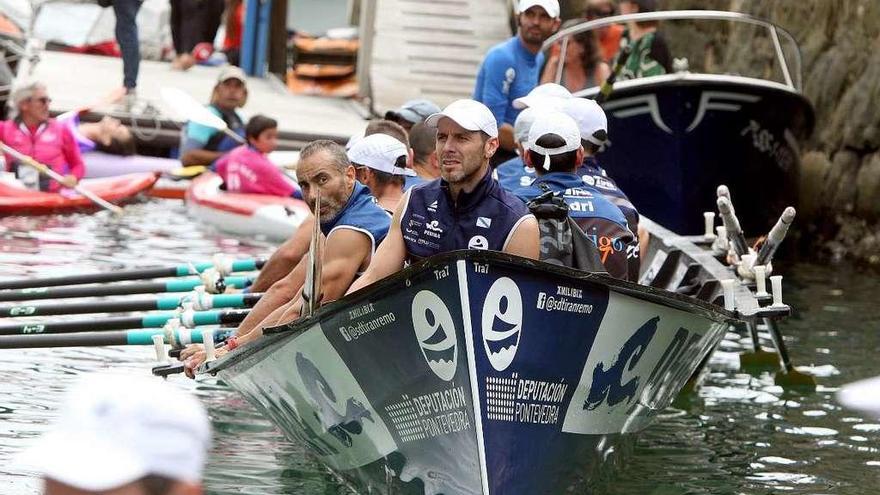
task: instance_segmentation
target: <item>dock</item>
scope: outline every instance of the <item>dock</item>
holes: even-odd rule
[[[279,150],[297,150],[310,141],[317,139],[330,139],[344,144],[351,135],[362,132],[367,123],[368,111],[354,100],[290,94],[279,80],[271,78],[248,78],[248,101],[241,111],[245,117],[263,113],[279,121]],[[141,61],[137,92],[140,102],[128,113],[119,105],[96,108],[82,117],[88,121],[98,120],[104,115],[112,115],[134,130],[140,145],[162,149],[167,149],[178,145],[180,129],[184,122],[161,98],[160,93],[162,87],[176,87],[207,104],[220,71],[220,67],[196,66],[185,72],[173,70],[168,62]],[[54,115],[97,102],[122,85],[122,62],[120,58],[68,53],[55,51],[42,51],[28,78],[40,80],[46,84],[52,99],[51,110]],[[159,112],[151,109],[143,110],[147,103]]]

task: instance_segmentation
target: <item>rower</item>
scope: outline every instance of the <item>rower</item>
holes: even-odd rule
[[[436,150],[436,129],[429,127],[423,123],[415,125],[409,132],[409,137],[411,148],[413,152],[413,160],[412,167],[418,176],[414,178],[408,178],[405,185],[406,190],[420,183],[430,181],[440,177],[440,169],[438,157]]]
[[[508,191],[515,191],[516,189],[530,185],[535,178],[534,169],[525,165],[523,158],[526,152],[528,140],[528,133],[535,118],[537,113],[536,109],[529,107],[520,112],[514,125],[514,132],[517,145],[517,156],[499,165],[495,170],[496,177],[501,187]]]
[[[537,177],[531,185],[517,190],[515,194],[526,202],[540,196],[547,190],[561,196],[568,205],[570,215],[598,249],[602,263],[610,275],[623,279],[628,279],[628,253],[634,244],[635,236],[629,229],[625,218],[620,210],[593,188],[586,185],[576,171],[584,156],[578,124],[570,117],[560,112],[542,112],[536,118],[529,132],[528,148],[524,158],[527,165],[534,168]]]
[[[276,149],[278,135],[277,120],[261,115],[256,115],[249,120],[245,128],[248,144],[239,146],[217,160],[212,167],[223,179],[225,190],[229,192],[272,195],[302,199],[302,194],[298,186],[268,159],[267,155]]]
[[[390,223],[390,216],[378,204],[367,188],[356,180],[356,171],[349,160],[343,147],[331,141],[321,140],[310,143],[302,150],[297,168],[298,179],[306,202],[314,213],[316,191],[321,190],[321,230],[326,239],[323,243],[321,281],[323,296],[321,303],[341,298],[354,279],[369,266],[377,246],[386,236]],[[217,351],[221,354],[241,344],[255,340],[262,335],[262,328],[280,325],[298,318],[302,304],[301,293],[310,257],[304,256],[289,274],[274,284],[262,297],[236,331],[236,337],[229,340],[227,346]],[[185,361],[187,374],[193,377],[193,372],[205,359],[203,346],[190,346],[181,353],[180,359]]]
[[[628,257],[630,267],[629,279],[634,281],[638,279],[640,268],[640,259],[641,247],[647,243],[648,233],[639,227],[639,214],[637,209],[616,183],[599,164],[596,155],[608,141],[607,117],[600,105],[593,100],[582,98],[574,98],[566,101],[561,110],[573,119],[578,125],[585,156],[577,172],[587,186],[594,188],[608,200],[619,208],[625,217],[630,231],[636,234],[640,242],[631,247]]]
[[[440,108],[434,103],[426,99],[414,99],[406,102],[399,108],[385,113],[385,119],[396,123],[400,125],[409,133],[413,126],[424,122],[424,120],[432,114],[440,112]]]
[[[405,145],[398,140],[386,134],[372,134],[361,139],[348,150],[347,155],[356,170],[358,181],[367,186],[376,198],[380,206],[390,214],[394,212],[403,194],[405,178],[409,176],[415,176],[414,172],[406,167],[409,156],[409,151]]]
[[[221,72],[214,88],[208,109],[223,120],[232,131],[244,138],[244,121],[237,109],[241,107],[246,103],[248,94],[246,83],[246,76],[240,68],[233,66],[228,66]],[[239,142],[220,131],[214,128],[190,121],[186,125],[183,133],[180,151],[180,159],[183,166],[210,165],[223,154],[238,146]]]
[[[405,264],[446,252],[461,249],[495,250],[533,259],[538,258],[538,224],[523,203],[500,187],[492,177],[489,161],[498,148],[498,130],[494,116],[486,106],[473,100],[458,100],[425,121],[428,126],[437,129],[437,152],[440,156],[441,178],[409,190],[396,210],[388,236],[381,246],[365,274],[354,283],[349,293],[401,270]]]
[[[21,163],[7,154],[5,158],[7,171],[14,173],[26,187],[55,193],[63,187],[74,187],[85,173],[84,163],[74,136],[68,127],[50,117],[49,110],[50,99],[45,85],[35,81],[16,88],[11,98],[17,113],[14,119],[0,122],[0,141],[45,165],[64,177],[64,181],[60,184],[38,173],[36,169]]]

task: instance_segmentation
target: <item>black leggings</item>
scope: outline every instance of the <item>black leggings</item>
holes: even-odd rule
[[[171,10],[171,29],[174,48],[177,54],[190,53],[197,44],[203,42],[213,43],[220,25],[225,6],[225,0],[170,0]]]

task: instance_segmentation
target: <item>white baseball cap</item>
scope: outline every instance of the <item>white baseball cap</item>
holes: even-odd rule
[[[17,459],[17,464],[26,469],[37,472],[43,476],[84,491],[105,491],[123,486],[149,475],[157,475],[185,482],[200,483],[207,450],[210,445],[211,430],[206,412],[196,398],[159,378],[99,373],[85,376],[69,390],[55,425]]]
[[[545,156],[543,166],[545,170],[550,170],[550,157],[555,155],[578,150],[581,146],[581,136],[576,122],[569,116],[556,110],[547,112],[540,112],[529,130],[528,149]],[[536,144],[539,139],[550,134],[559,136],[564,140],[564,144],[555,148],[545,148]]]
[[[460,99],[448,105],[443,111],[434,114],[427,118],[425,124],[429,127],[436,129],[441,118],[446,117],[450,118],[460,126],[470,131],[481,131],[494,138],[498,138],[498,132],[497,123],[493,114],[484,104],[470,99]]]
[[[395,165],[399,157],[408,157],[408,150],[406,146],[395,138],[385,134],[372,134],[361,139],[353,145],[347,153],[349,160],[354,164],[369,167],[369,168],[394,175],[415,176],[414,170],[399,167]]]
[[[525,96],[514,99],[512,106],[517,109],[522,109],[530,107],[554,107],[549,109],[553,109],[558,110],[562,103],[556,100],[567,100],[573,98],[572,93],[565,87],[555,83],[544,83],[534,88]]]
[[[530,107],[520,112],[515,121],[514,126],[514,130],[515,140],[525,146],[529,139],[529,132],[539,112],[536,108]]]
[[[560,6],[558,0],[520,0],[518,4],[518,13],[524,12],[534,6],[539,6],[543,8],[551,18],[560,18]]]
[[[580,133],[580,138],[598,146],[602,146],[607,140],[607,117],[604,111],[601,107],[595,100],[582,98],[574,98],[570,100],[561,108],[562,112],[571,117],[577,123]]]

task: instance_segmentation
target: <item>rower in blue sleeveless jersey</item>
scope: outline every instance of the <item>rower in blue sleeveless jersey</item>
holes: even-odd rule
[[[489,160],[498,148],[498,131],[495,118],[486,106],[473,100],[459,100],[427,119],[426,125],[437,128],[437,152],[440,157],[441,178],[412,188],[404,197],[395,213],[388,236],[379,249],[367,272],[352,285],[351,292],[401,270],[405,265],[433,255],[459,249],[484,249],[501,251],[534,259],[538,258],[538,228],[536,220],[516,197],[500,188],[491,175]]]
[[[583,159],[580,134],[577,124],[571,117],[559,112],[545,112],[539,114],[530,130],[528,150],[525,156],[526,164],[535,169],[537,178],[530,186],[519,189],[514,193],[524,201],[529,201],[549,190],[561,196],[569,206],[569,214],[598,248],[602,262],[609,274],[617,278],[629,279],[628,255],[636,244],[634,235],[629,229],[625,218],[620,210],[595,189],[586,185],[576,172]]]
[[[349,160],[343,147],[331,141],[320,140],[311,143],[302,150],[297,168],[297,177],[305,200],[314,213],[316,206],[316,194],[320,189],[321,201],[321,231],[324,236],[321,273],[322,303],[335,300],[343,296],[355,278],[371,264],[377,247],[387,235],[391,219],[390,215],[380,207],[368,188],[356,180],[356,170]],[[262,328],[284,324],[300,317],[302,302],[301,293],[309,260],[306,255],[289,275],[272,285],[240,325],[234,338],[228,340],[226,346],[217,351],[222,354],[240,345],[254,340],[262,335]],[[190,346],[181,353],[180,359],[185,361],[188,376],[205,360],[204,349],[200,346]]]

